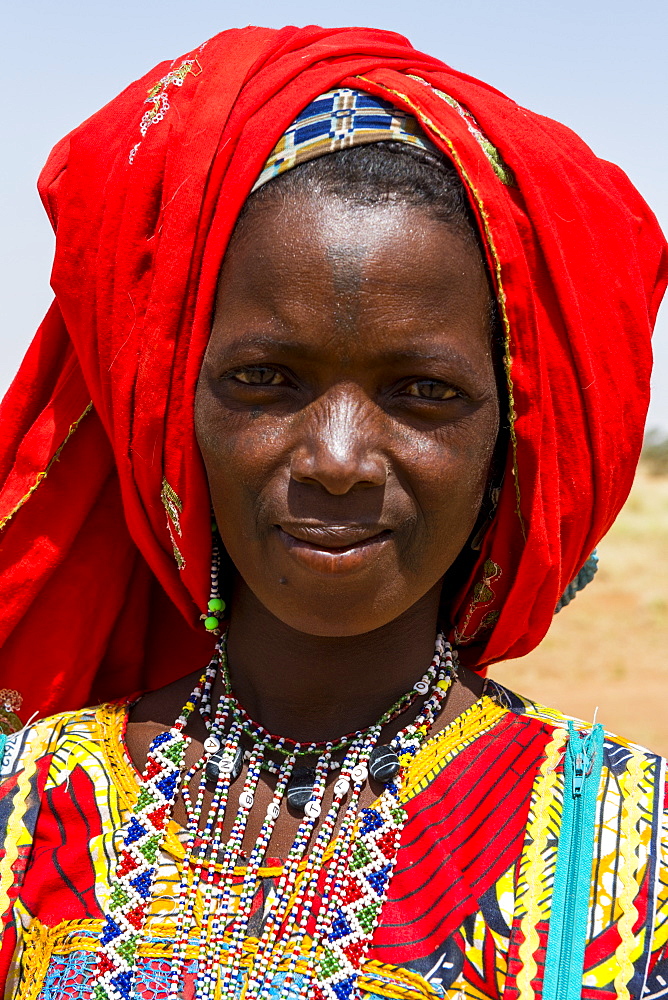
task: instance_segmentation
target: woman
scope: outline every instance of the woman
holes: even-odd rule
[[[7,737],[3,763],[2,972],[6,997],[328,997],[643,997],[663,995],[668,977],[668,880],[660,862],[665,777],[660,759],[591,725],[569,721],[480,678],[489,663],[526,652],[540,641],[562,596],[584,583],[590,554],[629,493],[647,402],[650,333],[668,270],[665,242],[652,215],[619,169],[598,160],[575,136],[383,31],[308,29],[230,31],[139,81],[55,148],[40,186],[57,234],[53,305],[3,405],[2,598],[6,730],[31,716],[60,712]]]

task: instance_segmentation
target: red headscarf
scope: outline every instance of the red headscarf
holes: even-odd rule
[[[204,664],[213,643],[198,621],[208,597],[211,544],[208,488],[193,429],[194,390],[210,327],[217,275],[233,224],[270,150],[300,109],[319,94],[340,84],[374,93],[415,114],[432,140],[454,161],[469,190],[485,234],[506,333],[513,434],[500,502],[471,578],[452,610],[453,634],[474,666],[524,654],[543,639],[561,593],[615,518],[629,491],[641,443],[648,393],[651,330],[668,270],[665,244],[655,219],[620,169],[598,159],[569,129],[521,108],[497,91],[415,50],[399,35],[369,29],[287,28],[277,31],[255,27],[224,32],[184,58],[159,65],[57,145],[41,176],[40,191],[58,238],[52,281],[56,297],[2,406],[0,428],[0,608],[0,684],[24,695],[23,717],[162,685]]]

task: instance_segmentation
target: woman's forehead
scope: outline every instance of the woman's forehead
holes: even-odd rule
[[[357,356],[421,353],[442,352],[449,341],[453,347],[458,339],[487,352],[489,345],[490,290],[482,257],[474,240],[415,206],[387,204],[360,210],[354,205],[329,205],[307,195],[306,199],[289,199],[248,218],[243,238],[231,244],[221,275],[211,346],[227,355],[240,340],[257,345],[264,338],[286,347],[288,341],[314,352],[341,351],[344,340],[349,342],[345,350]]]

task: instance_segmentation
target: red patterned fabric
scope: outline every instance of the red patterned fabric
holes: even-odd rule
[[[427,742],[402,774],[400,800],[407,816],[392,878],[363,965],[359,996],[369,1000],[475,997],[479,1000],[517,1000],[527,994],[527,971],[536,1000],[543,996],[543,973],[551,920],[564,918],[560,907],[552,908],[555,852],[571,842],[562,824],[560,801],[570,793],[561,758],[566,719],[491,682],[482,698],[454,724]],[[90,1000],[95,979],[95,940],[104,932],[113,872],[122,858],[130,858],[123,842],[131,827],[132,807],[141,786],[124,742],[128,706],[124,703],[60,715],[10,736],[0,766],[0,899],[0,988],[7,997],[33,996],[39,1000]],[[607,734],[596,801],[591,888],[586,926],[582,996],[588,1000],[616,1000],[625,982],[630,1000],[664,996],[668,972],[668,872],[666,868],[665,763],[647,751]],[[135,966],[135,995],[153,1000],[167,997],[177,924],[171,903],[181,876],[184,832],[173,824],[158,859],[148,917]],[[282,860],[266,858],[260,869],[247,935],[257,941],[272,900],[272,883],[281,876]],[[305,950],[311,946],[329,872],[326,860],[309,897]],[[246,870],[235,868],[225,932],[228,941]],[[199,958],[193,953],[184,970],[184,997],[195,999]],[[338,900],[343,906],[362,895],[358,878],[341,878]],[[277,940],[287,942],[293,913],[287,910]],[[283,973],[278,972],[266,996],[278,999]],[[7,880],[7,863],[20,839],[21,849]],[[372,805],[359,820],[359,830],[376,810]],[[354,956],[361,942],[351,941],[346,952]],[[229,874],[212,872],[213,887]]]
[[[209,332],[217,274],[234,221],[271,148],[299,110],[320,93],[341,83],[386,97],[417,115],[434,142],[456,161],[487,233],[491,266],[506,315],[514,436],[499,507],[470,580],[452,608],[453,633],[475,666],[526,653],[544,637],[560,594],[613,521],[630,489],[647,407],[651,330],[668,271],[665,243],[653,215],[619,169],[597,158],[569,129],[525,110],[491,88],[415,50],[400,35],[368,29],[287,28],[277,31],[257,27],[223,32],[187,57],[159,65],[63,140],[53,151],[40,180],[41,195],[57,233],[53,282],[56,297],[0,410],[0,608],[0,684],[24,694],[23,715],[49,712],[164,684],[202,664],[212,641],[200,632],[198,617],[208,595],[210,549],[208,489],[193,430],[194,388]],[[493,143],[516,182],[507,185],[495,170],[485,140]],[[423,81],[460,103],[451,104]],[[176,565],[173,542],[184,564]]]
[[[481,899],[518,860],[524,843],[531,792],[550,734],[509,714],[457,754],[412,804],[402,836],[402,849],[383,910],[383,920],[374,937],[374,957],[381,959],[391,954],[393,962],[402,963],[434,953],[439,945],[479,909]]]

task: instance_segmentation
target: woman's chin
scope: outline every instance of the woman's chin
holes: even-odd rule
[[[383,612],[377,608],[372,608],[365,614],[352,614],[349,607],[337,608],[316,606],[312,599],[300,608],[280,608],[269,606],[268,610],[293,630],[308,635],[326,638],[344,638],[362,635],[383,627],[400,616],[406,608],[398,608],[396,614]]]
[[[338,638],[360,635],[382,628],[399,617],[420,599],[421,594],[413,594],[402,587],[400,579],[396,577],[364,581],[368,586],[352,586],[362,582],[359,576],[346,587],[346,578],[320,574],[318,579],[306,582],[292,578],[282,577],[279,586],[253,588],[258,599],[272,615],[294,630],[309,635]],[[331,586],[335,579],[338,585]]]
[[[266,543],[230,553],[238,573],[237,581],[274,617],[296,632],[317,636],[339,638],[365,634],[384,627],[399,618],[436,586],[440,587],[440,576],[420,572],[420,553],[413,552],[413,562],[398,548],[396,534],[387,531],[336,549],[305,542],[280,529]]]

